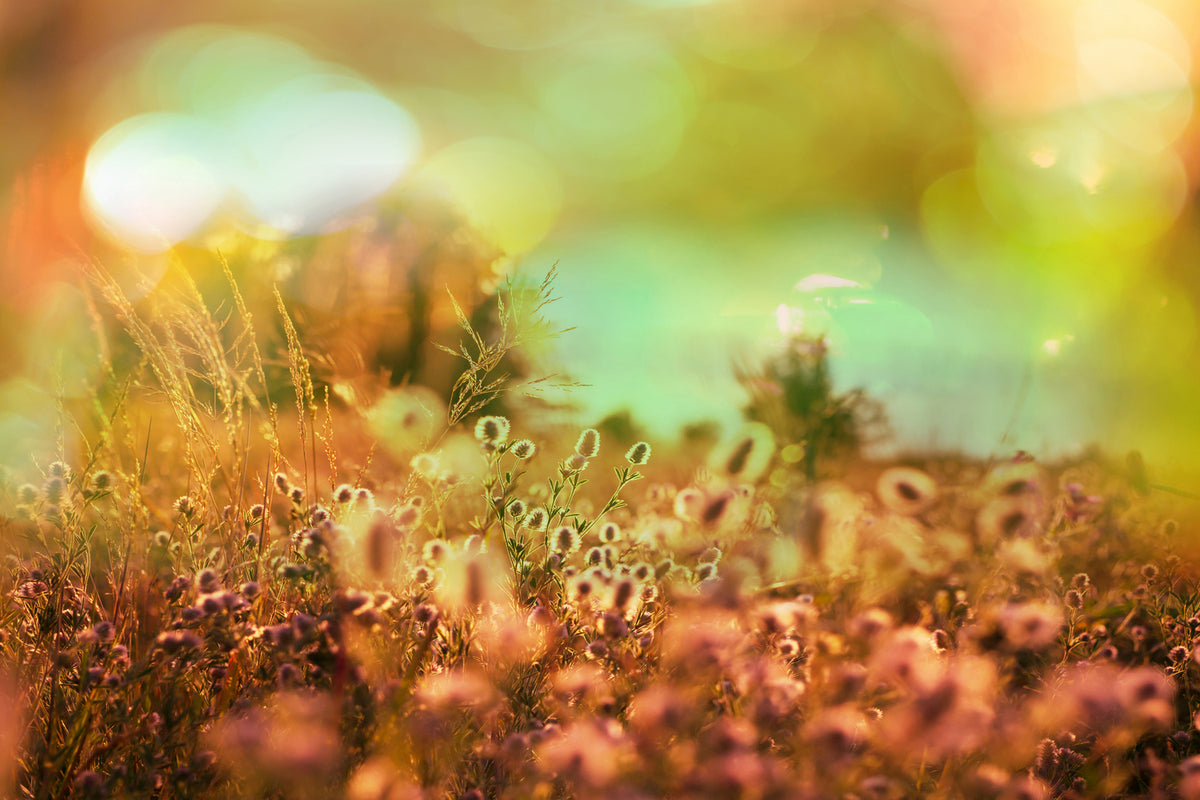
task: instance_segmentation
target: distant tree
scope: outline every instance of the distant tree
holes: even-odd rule
[[[737,369],[737,377],[750,396],[750,401],[742,410],[747,419],[765,424],[772,430],[780,446],[796,445],[802,448],[802,456],[798,463],[807,483],[811,484],[821,477],[829,461],[854,455],[886,424],[881,404],[856,389],[840,394],[835,394],[829,364],[827,341],[822,337],[797,337],[790,340],[782,350],[757,368]]]

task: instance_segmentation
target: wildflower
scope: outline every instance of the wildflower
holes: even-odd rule
[[[518,520],[522,519],[526,511],[525,503],[519,499],[515,499],[508,504],[506,511],[510,518]]]
[[[799,625],[810,621],[812,615],[806,611],[806,607],[794,602],[777,602],[760,609],[757,613],[757,625],[770,635],[775,635],[792,631]]]
[[[1069,589],[1065,596],[1065,602],[1067,606],[1073,609],[1078,610],[1082,609],[1084,602],[1082,594],[1076,589]]]
[[[36,502],[40,494],[37,488],[31,484],[25,484],[19,487],[18,492],[19,502],[26,505]]]
[[[1200,800],[1200,756],[1193,756],[1178,764],[1181,777],[1177,787],[1182,800]]]
[[[862,612],[851,620],[849,628],[851,635],[864,640],[870,640],[882,633],[891,630],[895,624],[892,617],[886,610],[876,607],[872,607]]]
[[[281,494],[286,494],[290,491],[291,485],[287,475],[281,472],[274,475],[274,484],[277,490]]]
[[[376,578],[385,578],[392,566],[395,540],[397,532],[390,523],[385,520],[378,520],[372,522],[368,527],[364,542],[364,558],[368,571]]]
[[[483,674],[473,670],[462,669],[425,675],[415,693],[418,703],[426,709],[444,712],[455,710],[485,710],[494,705],[498,696],[496,690]]]
[[[859,784],[859,789],[865,797],[886,800],[899,795],[896,782],[884,775],[874,775],[864,778]]]
[[[725,465],[725,469],[728,474],[732,476],[736,476],[742,473],[748,463],[749,457],[754,448],[755,442],[754,437],[745,437],[734,450],[728,459]]]
[[[631,577],[640,582],[644,582],[651,579],[655,576],[655,569],[653,565],[643,561],[633,565],[630,571]]]
[[[342,484],[335,489],[334,496],[335,501],[340,504],[348,503],[354,499],[354,488],[348,484]]]
[[[468,606],[477,607],[484,601],[484,586],[483,565],[479,559],[471,559],[466,563],[465,572],[464,601]]]
[[[410,465],[414,472],[430,481],[438,476],[439,460],[435,454],[427,453],[420,453],[411,460]]]
[[[848,707],[832,707],[819,712],[804,728],[804,736],[825,762],[836,762],[848,758],[862,743],[866,729],[866,719],[860,712]]]
[[[191,580],[186,576],[180,575],[175,578],[164,593],[165,598],[169,601],[175,601],[182,597],[182,594],[191,587]]]
[[[197,576],[196,580],[197,586],[200,592],[206,594],[210,594],[218,591],[221,585],[220,577],[213,569],[203,569]]]
[[[580,548],[581,539],[577,529],[571,526],[564,526],[557,528],[553,535],[552,542],[552,547],[554,551],[564,555],[570,555]]]
[[[91,770],[83,770],[76,777],[74,781],[74,787],[81,795],[86,797],[99,796],[103,795],[104,784],[103,777],[96,772]]]
[[[579,602],[587,600],[593,596],[596,590],[596,587],[592,580],[586,577],[579,577],[574,580],[572,584],[573,594],[574,598]]]
[[[1046,483],[1045,477],[1040,467],[1032,461],[1021,461],[996,466],[985,479],[985,489],[994,495],[1014,497],[1023,496],[1040,496]]]
[[[357,507],[361,508],[365,508],[371,505],[374,499],[373,494],[368,488],[359,488],[354,491],[354,501]]]
[[[438,613],[436,607],[431,604],[423,603],[416,606],[413,610],[413,620],[419,624],[428,626],[433,624],[438,619]]]
[[[720,494],[706,503],[700,515],[699,520],[701,524],[710,526],[715,525],[721,520],[728,508],[730,502],[734,496],[732,492],[726,491]]]
[[[409,529],[415,526],[421,520],[421,507],[410,502],[401,508],[396,517],[396,522],[398,526],[405,529]]]
[[[583,471],[588,465],[588,461],[585,456],[578,454],[574,454],[564,461],[560,466],[560,471],[565,474],[571,474]]]
[[[529,511],[522,523],[528,528],[534,531],[545,531],[548,523],[548,513],[544,508],[536,507]]]
[[[593,566],[602,564],[604,561],[604,551],[599,547],[591,547],[588,551],[585,557],[585,562],[589,565]]]
[[[976,748],[985,741],[995,715],[994,702],[998,681],[994,662],[986,657],[966,657],[941,664],[911,685],[912,693],[909,699],[890,711],[883,721],[883,737],[902,751],[923,757],[940,758]]]
[[[609,649],[606,643],[602,640],[597,639],[589,643],[585,652],[588,657],[594,659],[601,659],[607,657],[609,653]]]
[[[674,499],[674,514],[681,519],[692,520],[697,519],[705,501],[703,492],[693,487],[689,487],[678,492]]]
[[[276,677],[278,685],[282,687],[287,687],[296,685],[302,680],[302,674],[297,666],[289,662],[285,662],[279,666],[276,672]]]
[[[261,590],[259,584],[254,581],[249,581],[242,584],[239,590],[244,597],[251,600],[258,596]]]
[[[226,715],[215,723],[207,737],[219,754],[220,761],[236,774],[253,774],[278,787],[276,794],[289,797],[303,797],[312,795],[312,787],[325,785],[341,762],[336,712],[328,698],[313,694],[282,692],[273,697],[268,707],[251,709],[248,713]]]
[[[718,548],[714,546],[709,548],[702,553],[698,560],[702,564],[711,564],[715,565],[720,562],[722,555],[722,551]]]
[[[448,545],[444,540],[438,539],[431,539],[424,544],[423,553],[424,560],[433,563],[441,563],[450,553],[450,549]]]
[[[986,504],[980,511],[976,518],[975,526],[981,543],[992,544],[1010,538],[1031,536],[1036,532],[1040,522],[1041,510],[1038,504],[1023,496],[1002,496]]]
[[[162,632],[156,639],[156,645],[165,652],[170,655],[185,651],[199,648],[203,642],[198,636],[190,631],[184,630]]]
[[[250,522],[251,521],[256,521],[261,519],[265,512],[265,508],[263,504],[259,503],[251,506],[248,512]]]
[[[291,626],[296,636],[302,639],[308,638],[317,628],[317,620],[311,616],[303,613],[297,613],[293,615]]]
[[[893,512],[910,516],[919,514],[927,509],[936,501],[938,488],[936,482],[926,473],[918,469],[906,467],[895,467],[886,470],[880,475],[877,484],[877,493],[882,504]]]
[[[580,435],[575,446],[575,453],[579,456],[586,460],[592,458],[598,453],[599,447],[599,432],[593,428],[587,428]]]
[[[510,422],[503,416],[484,416],[477,421],[474,432],[475,438],[482,443],[498,446],[502,445],[506,442],[510,429]]]
[[[104,471],[98,471],[91,476],[91,486],[93,491],[98,493],[103,492],[112,487],[113,478],[111,473]]]
[[[49,585],[40,580],[31,580],[25,582],[18,586],[14,593],[15,599],[24,600],[31,600],[49,593]]]
[[[696,571],[696,577],[700,582],[715,579],[717,572],[716,564],[706,562],[699,565]]]
[[[1165,729],[1175,722],[1175,708],[1174,704],[1175,688],[1174,684],[1168,676],[1155,667],[1137,667],[1121,675],[1116,687],[1117,694],[1128,713],[1136,721],[1158,729]]]
[[[593,789],[603,789],[611,784],[619,775],[622,748],[619,735],[597,720],[579,721],[546,739],[537,746],[537,758],[552,772]]]
[[[691,699],[672,686],[654,684],[641,691],[632,699],[628,716],[631,732],[641,740],[647,741],[660,740],[676,734],[686,723],[690,715],[694,713],[695,706]]]
[[[612,606],[616,609],[623,610],[632,599],[637,588],[636,582],[628,577],[617,582],[613,589],[613,595]]]
[[[341,614],[354,614],[366,609],[372,601],[372,597],[364,591],[353,589],[347,589],[336,592],[332,598],[334,605]]]
[[[941,670],[941,663],[931,632],[916,626],[907,626],[895,630],[886,636],[878,634],[874,640],[870,666],[871,672],[883,681],[909,687],[925,687],[935,682]]]
[[[435,575],[434,571],[429,567],[425,565],[421,565],[413,569],[412,578],[416,584],[423,586],[427,586],[433,582]]]
[[[55,461],[49,465],[48,470],[49,474],[55,478],[59,478],[65,481],[70,479],[71,475],[71,471],[68,465],[61,461]]]
[[[634,466],[639,466],[647,464],[651,454],[651,449],[649,444],[645,442],[638,442],[629,449],[625,456],[628,463]]]
[[[616,523],[608,522],[603,525],[599,530],[598,535],[601,542],[608,544],[621,540],[621,529]]]
[[[507,450],[518,459],[527,460],[533,457],[536,452],[536,445],[531,441],[527,439],[523,439],[516,442]]]
[[[299,505],[304,501],[304,492],[303,488],[296,486],[298,487],[293,487],[289,493],[290,498],[294,504]]]
[[[1147,564],[1142,567],[1141,573],[1144,579],[1148,582],[1152,582],[1159,576],[1159,568],[1155,565],[1151,564]]]
[[[98,623],[92,627],[79,633],[77,638],[81,645],[92,645],[104,642],[110,642],[114,638],[115,632],[115,628],[111,622],[105,620]]]
[[[1123,723],[1126,710],[1124,700],[1120,697],[1121,671],[1109,663],[1090,664],[1082,661],[1061,672],[1060,681],[1044,692],[1038,710],[1040,721],[1056,730],[1101,732]]]
[[[1037,778],[1027,775],[1022,775],[1013,778],[1001,794],[1001,800],[1046,800],[1051,796],[1047,785]]]
[[[60,477],[52,477],[44,483],[43,492],[48,503],[53,504],[58,504],[63,497],[66,487],[65,481]]]
[[[199,601],[198,605],[194,607],[200,611],[203,616],[212,616],[220,613],[225,610],[225,605],[220,595],[213,594],[202,597]]]
[[[1026,603],[1012,603],[1004,607],[1000,612],[998,623],[1009,647],[1015,650],[1039,650],[1050,646],[1057,640],[1063,624],[1062,613],[1058,607],[1042,603],[1030,602]]]

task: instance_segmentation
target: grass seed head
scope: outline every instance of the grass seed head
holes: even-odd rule
[[[528,512],[523,521],[524,525],[532,531],[545,531],[547,527],[549,517],[547,511],[543,508],[539,507],[535,507]]]
[[[590,459],[596,456],[599,450],[600,440],[599,432],[593,428],[589,428],[582,431],[575,446],[575,453],[585,459]]]
[[[579,549],[581,540],[578,530],[572,526],[564,525],[557,528],[554,532],[552,539],[552,546],[555,552],[565,555],[570,555]]]
[[[508,451],[517,458],[523,460],[527,460],[533,457],[537,449],[535,444],[527,438],[516,442],[510,447]]]
[[[645,442],[638,442],[627,451],[625,458],[628,463],[634,466],[640,466],[645,465],[649,461],[651,454],[651,448],[649,444]]]

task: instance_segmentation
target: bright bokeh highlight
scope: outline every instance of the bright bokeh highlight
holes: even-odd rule
[[[435,154],[426,161],[413,180],[417,185],[448,200],[462,211],[471,224],[506,252],[512,254],[528,252],[553,229],[563,202],[562,182],[550,161],[536,149],[519,141],[497,137],[481,137],[456,143]]]
[[[346,225],[347,218],[389,188],[411,168],[421,145],[417,124],[408,112],[347,70],[316,61],[294,44],[272,37],[203,27],[174,34],[149,52],[140,85],[149,102],[174,110],[146,113],[117,124],[100,137],[89,154],[84,180],[86,210],[106,232],[138,251],[159,252],[211,228],[223,215],[257,236],[280,237],[327,232]]]

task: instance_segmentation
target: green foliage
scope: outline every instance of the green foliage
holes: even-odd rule
[[[839,394],[835,393],[830,368],[827,344],[824,338],[794,337],[759,369],[740,369],[737,376],[751,397],[743,412],[748,419],[769,425],[781,448],[793,443],[803,448],[802,471],[809,484],[822,476],[827,464],[835,459],[855,455],[883,423],[882,407],[858,389]]]

